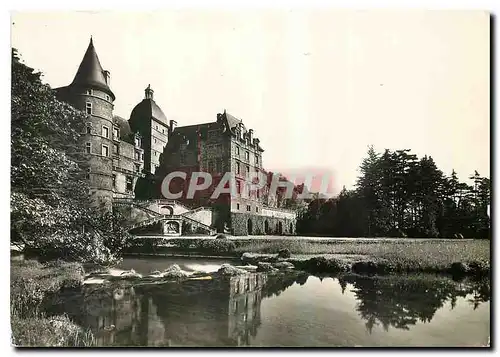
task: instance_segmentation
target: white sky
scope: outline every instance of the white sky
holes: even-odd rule
[[[409,148],[419,156],[431,155],[441,170],[448,174],[454,168],[463,180],[477,169],[483,176],[490,176],[489,14],[478,11],[429,11],[407,10],[394,11],[314,10],[266,10],[237,11],[195,10],[175,10],[146,13],[76,12],[15,13],[12,17],[12,46],[18,49],[27,64],[44,72],[44,79],[54,88],[71,83],[92,35],[103,68],[110,71],[112,88],[116,96],[115,114],[128,118],[133,107],[143,99],[145,87],[150,83],[155,92],[155,99],[169,119],[175,119],[180,126],[216,120],[216,114],[225,110],[243,119],[247,128],[253,128],[264,149],[264,166],[270,170],[300,170],[307,168],[334,170],[336,187],[352,187],[368,145],[373,144],[377,150]]]

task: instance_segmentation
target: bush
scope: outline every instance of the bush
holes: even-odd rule
[[[328,259],[324,257],[314,257],[300,264],[303,267],[307,270],[314,273],[332,273],[345,272],[351,270],[348,264],[340,260],[336,259],[331,259],[333,258]]]
[[[16,315],[11,318],[12,338],[12,343],[17,346],[26,347],[88,347],[95,346],[95,340],[93,335],[90,330],[84,331],[80,326],[76,325],[66,316],[58,316],[49,318],[39,317],[33,317],[24,319],[20,318]]]
[[[291,257],[291,253],[289,249],[287,248],[283,249],[281,249],[278,253],[278,257],[281,258],[289,258]]]
[[[11,268],[11,287],[10,291],[11,301],[11,311],[21,317],[26,317],[35,316],[42,310],[45,299],[53,296],[63,289],[80,287],[83,281],[83,269],[81,265],[77,263],[54,262],[44,265],[35,261],[24,261],[20,262],[13,262]]]
[[[66,316],[46,316],[64,289],[73,289],[81,286],[84,272],[81,264],[56,261],[45,264],[31,260],[11,262],[11,281],[10,285],[12,342],[15,346],[38,347],[79,347],[92,346],[96,343],[91,331],[84,331]]]
[[[208,240],[200,240],[199,242],[198,249],[204,252],[209,253],[222,254],[233,253],[235,249],[235,244],[233,241],[220,239],[212,239]]]

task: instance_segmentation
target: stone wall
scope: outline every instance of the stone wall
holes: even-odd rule
[[[150,155],[151,159],[151,172],[154,173],[156,169],[160,164],[160,157],[168,141],[168,127],[163,123],[152,118],[151,123],[151,141],[150,145],[151,149]]]
[[[267,234],[274,235],[294,235],[296,228],[296,220],[273,217],[269,217],[252,214],[231,212],[231,227],[234,235],[263,235]],[[251,222],[251,227],[249,227],[249,219]],[[251,232],[249,232],[249,228],[251,228]]]

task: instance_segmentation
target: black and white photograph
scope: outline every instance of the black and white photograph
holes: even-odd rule
[[[8,338],[15,349],[26,347],[293,348],[379,348],[402,347],[491,348],[492,232],[492,42],[493,14],[485,9],[379,9],[283,6],[270,8],[174,7],[155,10],[11,10],[10,15],[10,185],[10,241],[10,329]]]

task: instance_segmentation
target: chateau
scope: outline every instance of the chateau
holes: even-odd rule
[[[89,45],[71,84],[55,89],[57,97],[87,114],[86,132],[82,134],[82,148],[88,156],[88,177],[95,202],[110,208],[127,206],[130,217],[136,223],[133,228],[149,229],[160,224],[160,233],[167,235],[178,235],[198,231],[231,233],[235,235],[268,234],[295,234],[296,212],[277,207],[276,200],[267,187],[253,191],[248,189],[252,183],[249,175],[256,172],[265,173],[262,162],[263,149],[252,129],[247,129],[241,120],[226,112],[217,114],[214,121],[190,126],[178,126],[176,121],[168,119],[154,99],[154,92],[150,85],[145,89],[145,98],[134,107],[128,120],[112,114],[116,98],[110,86],[110,72],[102,68],[91,38]],[[182,192],[178,200],[165,200],[161,193],[162,180],[170,173],[179,171],[188,174],[195,172],[209,172],[213,178],[211,186],[197,193],[193,199],[188,199],[185,194],[189,181],[171,181],[171,186]],[[223,194],[214,199],[210,198],[214,190],[226,172],[234,174],[236,191]]]

